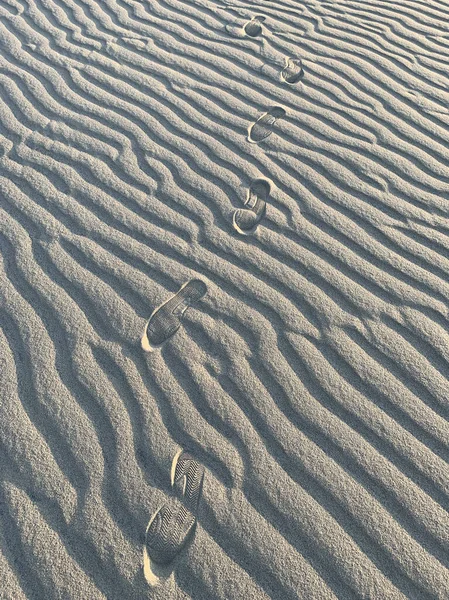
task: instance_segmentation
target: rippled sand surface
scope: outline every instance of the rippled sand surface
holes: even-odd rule
[[[0,600],[344,600],[449,599],[449,317],[449,3],[445,0],[260,0],[0,0]]]

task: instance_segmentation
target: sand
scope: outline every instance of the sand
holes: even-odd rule
[[[264,600],[449,599],[449,161],[449,3],[441,0],[0,0],[0,600]],[[165,565],[155,555],[148,530],[159,536],[159,519],[173,555]],[[187,450],[194,468],[176,480],[174,460]],[[175,533],[165,514],[178,514]]]

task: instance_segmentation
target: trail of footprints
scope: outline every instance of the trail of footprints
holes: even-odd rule
[[[156,585],[165,579],[171,573],[174,563],[194,533],[204,477],[205,469],[188,453],[181,450],[174,457],[171,472],[171,486],[173,494],[164,505],[158,508],[151,517],[146,530],[144,550],[144,572],[147,582],[151,585]],[[174,295],[153,311],[146,325],[141,341],[142,348],[147,352],[151,352],[160,347],[180,329],[183,316],[188,308],[196,304],[207,292],[207,285],[199,279],[192,279],[183,285]],[[254,233],[265,215],[267,202],[271,189],[270,181],[263,178],[256,178],[250,185],[243,207],[235,210],[232,217],[233,228],[241,235],[249,235]],[[262,142],[274,132],[278,120],[286,116],[286,110],[278,105],[270,108],[255,121],[248,129],[248,141],[252,143]],[[299,82],[304,76],[301,59],[287,57],[279,79],[291,85]],[[244,33],[254,39],[262,34],[262,23],[267,19],[262,16],[256,16],[243,27]]]
[[[204,296],[207,290],[206,284],[200,280],[194,279],[184,284],[177,293],[155,310],[151,315],[146,325],[141,341],[142,347],[146,352],[150,352],[160,347],[180,329],[182,318],[188,307],[193,305]],[[266,204],[271,188],[270,183],[265,179],[260,178],[254,180],[249,187],[244,207],[233,211],[232,223],[235,230],[242,235],[248,235],[255,232],[266,211]],[[269,137],[274,131],[277,121],[286,116],[286,110],[278,105],[270,108],[248,127],[248,141],[252,143],[258,143]],[[301,60],[297,58],[285,58],[286,64],[281,73],[281,79],[291,85],[301,80],[304,74]],[[256,16],[243,27],[244,32],[251,37],[257,37],[262,31],[262,24],[265,20],[265,16]]]
[[[145,533],[143,552],[143,566],[145,578],[150,585],[156,585],[170,575],[177,561],[194,535],[200,512],[202,489],[205,476],[205,468],[188,453],[181,448],[173,458],[170,475],[171,493],[163,505],[156,508],[149,520]],[[181,327],[184,316],[189,307],[194,307],[207,293],[206,283],[199,279],[192,279],[187,282],[173,295],[153,311],[146,324],[141,340],[142,350],[150,353],[161,347],[177,333]],[[265,216],[272,185],[266,178],[256,178],[250,184],[243,206],[233,211],[232,218],[232,226],[239,235],[248,236],[255,233]],[[248,128],[247,141],[253,144],[259,144],[275,133],[280,121],[287,116],[286,110],[280,106],[273,106],[267,108]],[[303,63],[299,57],[285,57],[285,63],[279,73],[279,81],[293,86],[304,79]],[[250,38],[256,39],[263,35],[266,21],[265,16],[255,16],[243,26],[243,33]],[[136,45],[143,45],[148,38],[123,38]],[[35,44],[27,44],[33,50],[37,49]]]

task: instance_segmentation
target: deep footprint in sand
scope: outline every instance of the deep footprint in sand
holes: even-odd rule
[[[194,530],[196,520],[192,513],[177,499],[172,498],[154,513],[148,524],[145,536],[144,555],[144,574],[147,581],[150,585],[155,585],[163,578],[167,576],[171,565],[190,539]]]
[[[244,31],[248,36],[253,37],[257,37],[262,32],[262,28],[261,23],[265,21],[265,17],[261,16],[256,16],[243,27]]]
[[[149,522],[146,530],[143,557],[144,574],[148,584],[152,586],[158,585],[169,576],[173,568],[172,564],[192,537],[195,528],[197,512],[201,496],[205,470],[203,466],[194,459],[192,455],[180,448],[173,459],[171,469],[171,485],[179,496],[171,498],[159,509],[154,513]]]
[[[277,120],[284,117],[286,115],[286,111],[281,107],[272,107],[254,123],[250,127],[248,133],[248,141],[256,143],[262,141],[273,133],[274,126]]]
[[[301,59],[287,58],[286,61],[286,65],[282,71],[281,76],[284,81],[290,84],[295,84],[301,80],[304,76],[304,72],[302,67],[302,63]]]
[[[203,466],[199,463],[187,452],[180,450],[175,456],[172,463],[171,476],[171,485],[184,500],[185,506],[194,514],[196,514],[201,495],[205,470]]]
[[[143,349],[148,352],[160,346],[167,340],[177,332],[181,325],[181,319],[188,307],[196,302],[205,295],[207,288],[206,284],[202,280],[195,279],[184,284],[176,294],[154,311],[150,317],[141,340],[141,344]]]
[[[271,187],[268,181],[264,179],[256,179],[251,183],[245,205],[246,208],[236,210],[233,215],[233,226],[238,232],[245,235],[254,232],[266,212],[266,204],[270,191]]]

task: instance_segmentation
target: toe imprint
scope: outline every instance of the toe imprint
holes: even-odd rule
[[[268,198],[270,191],[271,187],[269,182],[265,179],[259,179],[253,180],[248,190],[247,199],[244,205],[248,208],[254,208],[258,201],[262,201],[266,202]]]
[[[201,494],[204,475],[204,467],[199,463],[188,453],[180,450],[173,459],[171,474],[171,481],[172,485],[185,500],[186,507],[195,514],[197,510]]]

